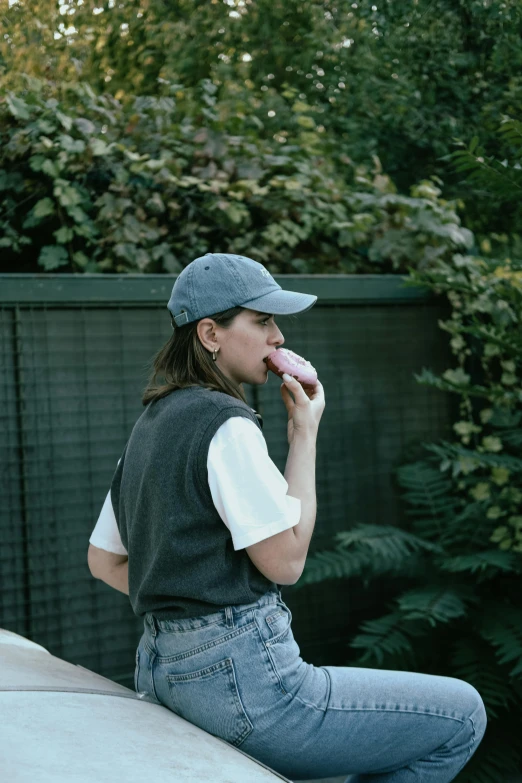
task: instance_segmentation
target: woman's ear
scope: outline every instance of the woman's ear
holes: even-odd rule
[[[211,318],[205,318],[198,322],[197,333],[201,343],[208,351],[212,351],[220,347],[217,342],[216,329],[216,324]]]

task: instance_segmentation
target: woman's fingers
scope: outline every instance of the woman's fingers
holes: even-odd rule
[[[318,379],[310,394],[310,400],[313,401],[320,399],[324,399],[324,388]]]
[[[285,373],[282,375],[287,391],[291,391],[294,396],[296,406],[297,405],[307,405],[310,401],[303,388],[301,384],[295,378]]]
[[[283,383],[280,388],[282,397],[288,412],[291,417],[295,404],[293,400],[285,383]]]
[[[286,389],[282,389],[283,399],[287,399],[286,395],[292,394],[294,398],[294,405],[292,409],[287,405],[288,412],[292,419],[294,431],[303,432],[307,432],[311,434],[317,434],[317,429],[325,406],[324,397],[324,391],[322,386],[318,381],[314,390],[309,390],[305,391],[300,383],[295,379],[285,373],[283,377]]]

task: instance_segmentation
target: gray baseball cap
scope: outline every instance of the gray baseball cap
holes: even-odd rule
[[[245,256],[226,254],[209,253],[192,261],[180,274],[176,280],[167,306],[177,326],[181,326],[229,309],[238,306],[270,314],[286,315],[304,312],[311,308],[317,301],[318,296],[283,290],[263,265]]]

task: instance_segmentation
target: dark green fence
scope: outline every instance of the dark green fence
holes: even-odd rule
[[[131,686],[136,646],[143,622],[133,616],[127,597],[91,577],[86,560],[88,542],[123,447],[141,410],[140,396],[147,377],[150,358],[172,332],[166,306],[175,277],[166,276],[0,275],[1,554],[0,626],[29,637],[59,656]],[[438,373],[451,365],[450,347],[436,320],[448,316],[447,304],[424,291],[404,287],[401,276],[277,276],[282,288],[318,294],[318,304],[305,315],[277,319],[289,347],[313,362],[325,387],[327,403],[319,434],[317,478],[318,515],[310,552],[329,546],[333,534],[358,522],[394,524],[400,516],[400,504],[391,473],[419,442],[447,436],[451,420],[450,397],[417,384],[412,375],[426,365]],[[286,587],[283,594],[294,615],[294,632],[304,658],[316,664],[344,664],[350,659],[346,641],[371,600],[361,586],[344,580],[298,589]],[[286,415],[276,378],[271,376],[266,386],[247,389],[250,403],[263,414],[264,432],[273,461],[283,470],[287,452]]]

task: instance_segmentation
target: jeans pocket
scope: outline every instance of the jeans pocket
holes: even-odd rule
[[[280,606],[272,610],[269,615],[266,616],[265,620],[270,630],[270,641],[271,643],[278,639],[283,639],[290,632],[292,617],[290,610],[286,606],[282,607]]]
[[[230,657],[199,670],[181,674],[171,674],[166,676],[172,703],[172,709],[180,716],[211,734],[217,736],[238,747],[253,730],[253,726],[245,710],[239,693],[233,661]]]

